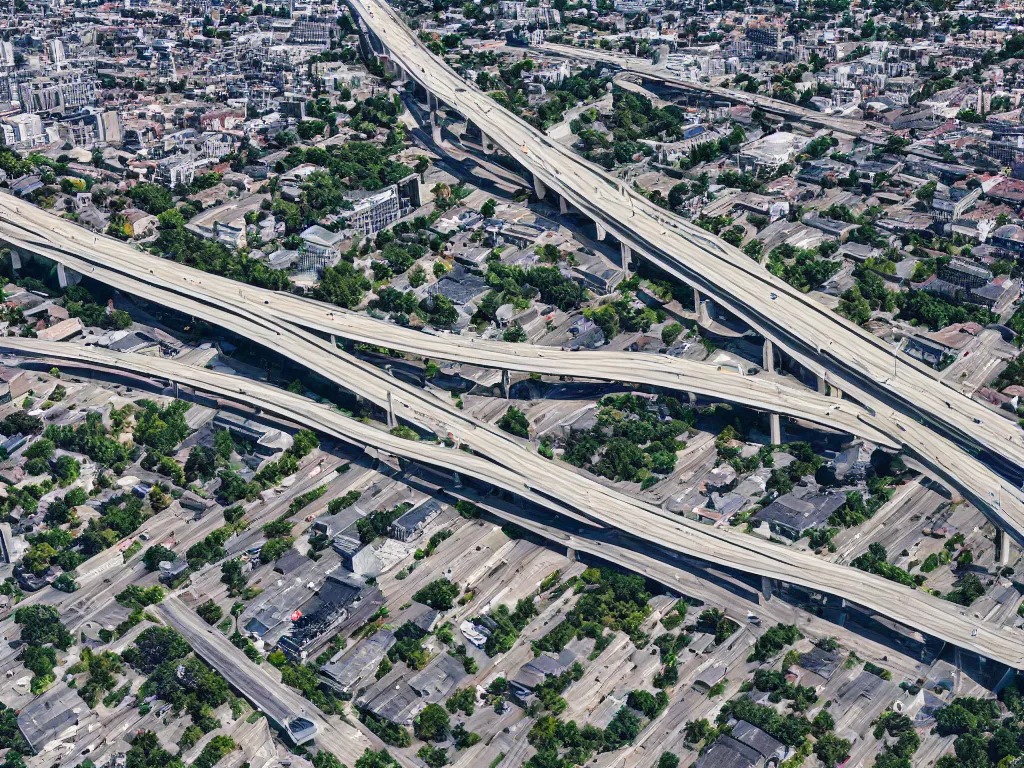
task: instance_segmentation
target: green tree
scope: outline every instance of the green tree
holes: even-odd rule
[[[444,707],[439,704],[433,703],[427,705],[414,720],[414,733],[420,740],[438,742],[446,739],[450,731],[450,718]]]
[[[499,427],[510,434],[523,438],[528,438],[530,426],[528,419],[522,411],[511,405],[504,415],[499,419],[498,424]]]

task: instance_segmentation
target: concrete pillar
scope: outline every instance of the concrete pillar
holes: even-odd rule
[[[61,263],[57,263],[57,275],[60,288],[65,289],[68,287],[68,279],[67,272],[64,265]]]
[[[22,268],[21,254],[17,249],[11,248],[10,250],[11,258],[12,268],[15,272]]]
[[[510,374],[509,370],[503,369],[501,372],[501,390],[503,398],[508,399],[510,388]]]
[[[387,421],[389,429],[393,429],[397,424],[394,408],[393,397],[393,393],[389,389],[388,394],[388,400],[387,413],[388,419]]]
[[[575,562],[577,559],[577,555],[576,551],[574,547],[569,546],[567,549],[566,556],[570,561]]]
[[[765,601],[770,601],[774,593],[775,585],[775,580],[766,576],[762,576],[762,584],[761,591]]]
[[[1005,529],[999,527],[998,532],[999,566],[1007,566],[1010,561],[1010,557],[1011,543],[1010,538]]]
[[[427,96],[428,111],[433,115],[438,108],[438,101],[435,95],[428,91]]]
[[[712,322],[713,310],[713,302],[709,299],[703,299],[700,303],[697,312],[697,321],[699,325],[707,326]]]
[[[336,347],[337,345],[336,337],[333,333],[330,336],[330,342],[332,347]]]
[[[775,366],[774,346],[772,341],[768,339],[765,339],[763,345],[763,358],[762,367],[767,372],[774,372]]]
[[[839,399],[843,398],[843,392],[838,388],[834,385],[830,385],[830,396]]]
[[[566,215],[568,212],[568,204],[564,196],[559,196],[559,209],[560,215]]]
[[[441,128],[439,124],[436,109],[431,109],[429,118],[431,127],[431,133],[433,142],[439,145],[442,140]]]
[[[695,312],[699,314],[702,300],[701,295],[697,288],[693,288],[693,295]]]
[[[822,395],[826,394],[827,390],[827,384],[823,376],[817,376],[817,392]]]
[[[630,275],[630,266],[632,258],[632,252],[630,246],[623,242],[621,244],[621,264],[624,275],[624,279],[629,279]]]
[[[535,175],[534,178],[534,187],[535,195],[538,200],[543,200],[546,194],[547,190],[546,186],[540,178]]]
[[[779,413],[771,413],[770,418],[771,445],[782,445],[782,437],[781,418]]]
[[[481,131],[481,147],[484,154],[491,154],[493,151],[493,146],[489,136]]]
[[[686,392],[688,403],[691,405],[696,405],[697,397],[695,393],[691,392]]]

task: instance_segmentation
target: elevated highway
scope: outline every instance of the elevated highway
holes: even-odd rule
[[[467,452],[397,437],[377,427],[352,419],[329,407],[266,384],[148,356],[124,354],[70,344],[9,337],[0,338],[0,350],[70,364],[81,363],[156,377],[267,412],[356,446],[377,448],[399,457],[463,475],[507,491],[551,511],[573,517],[573,508],[585,510],[588,519],[689,557],[843,598],[922,632],[1017,669],[1024,669],[1024,632],[996,626],[971,616],[965,609],[921,591],[908,588],[864,572],[856,571],[738,532],[694,523],[614,492],[591,493],[597,483],[564,470],[555,462],[546,462],[548,470],[540,475],[522,450],[510,451],[503,466]],[[555,486],[563,490],[563,501],[556,500],[549,490]],[[618,562],[619,554],[609,548],[611,561]],[[621,564],[631,568],[640,560],[632,559]],[[651,567],[648,557],[642,567]]]
[[[417,354],[512,369],[647,383],[697,392],[851,432],[887,445],[904,447],[968,497],[1009,512],[996,521],[1017,540],[1024,540],[1024,528],[1008,495],[994,496],[1003,480],[974,457],[911,420],[888,420],[873,410],[833,398],[826,403],[818,395],[759,379],[715,371],[709,366],[687,371],[680,362],[652,355],[633,358],[639,365],[625,364],[621,353],[572,353],[493,342],[474,342],[454,335],[433,336],[375,321],[288,294],[262,290],[156,257],[114,239],[96,235],[72,223],[0,193],[0,240],[21,253],[34,253],[118,289],[212,323],[264,345],[390,412],[392,420],[399,417],[439,434],[449,434],[500,463],[512,440],[506,433],[471,419],[453,406],[389,376],[312,333],[307,329],[338,333],[372,344],[387,344]],[[994,495],[986,498],[973,484],[978,481]],[[941,450],[932,461],[927,452],[934,443]],[[599,365],[590,364],[589,354],[601,355]],[[544,467],[545,461],[533,453],[532,458]],[[1001,550],[1005,557],[1009,547],[1004,541]]]
[[[272,316],[300,328],[430,358],[510,371],[654,386],[713,398],[839,430],[894,449],[902,445],[872,424],[870,413],[855,403],[823,396],[766,376],[745,376],[715,366],[661,355],[594,351],[572,352],[558,348],[493,341],[447,333],[436,336],[371,318],[367,315],[285,293],[263,290],[211,275],[136,250],[124,243],[96,236],[50,213],[14,202],[26,224],[16,228],[4,214],[14,199],[0,194],[0,240],[22,251],[31,252],[118,289],[178,309],[244,335],[266,325]],[[308,334],[306,338],[329,350],[330,345]],[[380,407],[387,407],[386,395],[372,398]],[[252,330],[243,330],[238,322],[247,321]]]
[[[674,87],[700,93],[734,103],[759,108],[768,113],[814,125],[851,136],[859,136],[872,129],[889,130],[885,127],[869,121],[834,116],[764,95],[729,89],[675,77],[665,68],[645,59],[618,52],[578,47],[562,44],[544,43],[533,48],[543,53],[613,66],[630,73]]]
[[[1024,542],[1024,496],[1017,487],[1024,475],[1024,435],[1018,425],[939,382],[931,369],[894,351],[888,345],[771,274],[734,247],[685,220],[658,207],[616,179],[546,137],[496,103],[429,52],[389,6],[376,0],[350,0],[350,5],[391,67],[425,87],[432,107],[443,101],[482,129],[485,145],[494,143],[532,173],[539,198],[551,191],[595,222],[599,236],[610,235],[620,242],[626,255],[634,252],[724,307],[831,387],[849,395],[876,414],[888,433],[907,445],[916,457],[957,488],[1002,527]]]

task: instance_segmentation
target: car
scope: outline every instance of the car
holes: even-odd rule
[[[749,623],[755,626],[760,626],[762,622],[761,618],[758,616],[753,614],[749,614],[747,618]]]
[[[770,292],[770,297],[773,301],[777,299],[778,297],[776,293],[772,292],[771,294]]]

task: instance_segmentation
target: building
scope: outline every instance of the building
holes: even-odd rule
[[[302,242],[299,251],[300,256],[295,271],[306,273],[321,273],[324,269],[337,263],[341,256],[341,243],[347,238],[343,234],[330,231],[319,225],[314,225],[309,227],[300,234]]]
[[[941,266],[938,271],[938,276],[943,280],[964,289],[969,290],[987,285],[992,279],[992,273],[987,269],[964,259],[953,258],[948,263]]]
[[[304,603],[295,613],[290,632],[278,642],[279,648],[290,657],[299,660],[315,655],[338,632],[366,621],[385,601],[377,586],[369,586],[348,572],[341,576],[333,574],[329,576],[316,595]]]
[[[396,641],[394,632],[383,628],[357,645],[355,649],[337,661],[332,661],[319,669],[319,676],[324,685],[341,694],[351,694],[362,680],[377,668]]]
[[[431,498],[408,511],[391,524],[388,531],[389,536],[400,541],[407,542],[419,537],[425,529],[442,511],[442,504],[435,499]]]
[[[694,768],[773,768],[781,763],[788,751],[784,745],[759,728],[745,721],[739,721],[733,726],[730,734],[719,737],[694,763]]]
[[[755,519],[768,525],[772,533],[780,535],[795,541],[804,535],[811,529],[825,526],[830,516],[846,502],[845,494],[835,493],[816,494],[801,498],[791,493],[781,496],[755,515]]]
[[[401,215],[399,197],[397,185],[392,185],[376,192],[364,193],[357,195],[353,193],[347,194],[345,198],[353,202],[353,209],[345,214],[348,224],[351,228],[364,235],[372,235],[398,219]]]
[[[792,162],[809,142],[808,138],[784,131],[780,131],[751,142],[742,148],[739,154],[739,162],[742,170],[757,172],[764,168],[774,172],[782,165]]]
[[[18,87],[18,95],[23,109],[27,112],[60,113],[73,112],[96,103],[97,83],[95,79],[77,70],[68,70],[50,77],[42,77],[20,83]]]
[[[40,116],[36,114],[20,114],[3,118],[3,124],[2,128],[4,144],[8,146],[14,146],[29,147],[46,142],[46,136]]]

